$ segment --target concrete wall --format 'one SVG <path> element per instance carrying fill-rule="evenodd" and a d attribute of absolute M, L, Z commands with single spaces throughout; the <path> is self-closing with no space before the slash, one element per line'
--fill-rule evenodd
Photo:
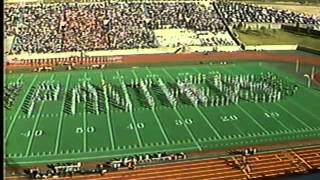
<path fill-rule="evenodd" d="M 83 54 L 80 52 L 71 52 L 55 53 L 37 54 L 35 53 L 31 54 L 27 53 L 16 55 L 9 55 L 5 57 L 9 60 L 16 59 L 22 60 L 25 59 L 41 59 L 62 58 L 75 57 L 75 56 L 79 57 L 84 56 L 109 56 L 130 55 L 138 55 L 159 54 L 173 54 L 179 49 L 181 48 L 177 47 L 175 48 L 169 47 L 161 47 L 159 48 L 137 49 L 122 50 L 118 50 L 98 51 L 84 52 Z M 205 52 L 209 51 L 228 52 L 232 52 L 241 50 L 240 46 L 214 46 L 216 47 L 210 46 L 189 46 L 184 50 L 187 52 Z M 181 52 L 180 50 L 179 53 Z"/>
<path fill-rule="evenodd" d="M 258 30 L 262 27 L 265 27 L 267 29 L 281 29 L 281 24 L 277 23 L 245 23 L 243 28 L 246 29 L 250 28 L 249 27 L 254 30 Z"/>
<path fill-rule="evenodd" d="M 241 49 L 241 47 L 239 46 L 217 46 L 216 49 L 218 52 L 229 52 L 240 51 Z"/>
<path fill-rule="evenodd" d="M 188 46 L 187 48 L 187 52 L 203 52 L 212 51 L 215 49 L 211 46 Z"/>
<path fill-rule="evenodd" d="M 25 53 L 17 55 L 9 55 L 5 57 L 9 60 L 16 59 L 22 60 L 23 59 L 42 59 L 59 58 L 65 58 L 75 56 L 79 56 L 82 54 L 79 52 L 66 52 L 62 53 L 44 53 L 46 54 L 40 53 Z"/>
<path fill-rule="evenodd" d="M 297 48 L 297 50 L 303 51 L 315 54 L 320 55 L 320 50 L 318 50 L 311 48 L 299 45 Z"/>
<path fill-rule="evenodd" d="M 173 53 L 177 50 L 177 48 L 163 47 L 162 48 L 158 48 L 140 49 L 119 50 L 98 51 L 85 52 L 84 51 L 83 56 L 109 56 L 126 55 L 130 55 L 151 54 Z M 8 60 L 15 59 L 40 59 L 61 58 L 66 58 L 74 56 L 78 56 L 79 57 L 81 56 L 81 52 L 65 52 L 61 53 L 50 53 L 42 54 L 30 53 L 25 53 L 17 55 L 8 55 L 7 58 Z"/>
<path fill-rule="evenodd" d="M 296 50 L 298 46 L 299 45 L 257 45 L 255 46 L 245 46 L 245 50 L 255 50 L 259 51 L 264 50 Z"/>
<path fill-rule="evenodd" d="M 173 53 L 178 49 L 176 48 L 166 47 L 162 47 L 160 48 L 156 48 L 138 49 L 120 50 L 115 50 L 101 51 L 97 51 L 85 52 L 84 54 L 88 56 L 108 56 L 125 55 L 131 55 L 148 54 L 152 54 L 169 53 Z"/>

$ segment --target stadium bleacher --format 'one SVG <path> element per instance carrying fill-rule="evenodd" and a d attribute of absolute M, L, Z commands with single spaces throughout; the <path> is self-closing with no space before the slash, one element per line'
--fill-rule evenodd
<path fill-rule="evenodd" d="M 235 23 L 257 23 L 261 22 L 272 23 L 288 23 L 294 24 L 298 23 L 312 25 L 316 27 L 320 25 L 320 21 L 319 17 L 307 16 L 290 12 L 282 11 L 241 3 L 217 1 L 208 7 L 202 4 L 193 2 L 155 3 L 111 3 L 105 2 L 80 4 L 82 3 L 67 3 L 24 5 L 18 4 L 6 5 L 4 9 L 5 19 L 4 25 L 5 29 L 5 36 L 15 36 L 10 53 L 10 54 L 33 53 L 50 53 L 84 51 L 155 48 L 162 46 L 155 34 L 155 30 L 172 29 L 186 29 L 195 33 L 200 32 L 207 32 L 217 34 L 226 32 L 226 26 Z M 200 44 L 200 46 L 229 46 L 236 43 L 230 38 L 215 36 L 213 37 L 196 37 L 190 44 Z M 181 40 L 180 44 L 189 44 Z"/>

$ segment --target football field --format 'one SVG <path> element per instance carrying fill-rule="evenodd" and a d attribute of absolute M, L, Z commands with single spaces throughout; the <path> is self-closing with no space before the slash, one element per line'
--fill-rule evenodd
<path fill-rule="evenodd" d="M 303 83 L 287 72 L 277 69 L 266 63 L 252 62 L 245 62 L 241 63 L 151 67 L 143 67 L 55 72 L 35 73 L 6 74 L 5 85 L 19 80 L 23 82 L 22 88 L 18 93 L 11 108 L 5 111 L 5 155 L 7 164 L 26 165 L 55 162 L 101 160 L 140 154 L 159 152 L 174 152 L 201 151 L 209 149 L 221 149 L 230 147 L 274 143 L 284 141 L 320 138 L 320 91 L 309 88 Z M 292 96 L 286 96 L 278 102 L 261 102 L 257 103 L 240 100 L 239 104 L 232 104 L 221 106 L 196 106 L 181 98 L 175 108 L 171 107 L 160 88 L 151 86 L 146 90 L 155 102 L 155 108 L 148 108 L 146 94 L 139 88 L 133 88 L 129 86 L 121 87 L 122 82 L 129 83 L 136 79 L 151 79 L 162 78 L 170 91 L 175 83 L 176 79 L 192 75 L 205 74 L 209 77 L 215 74 L 241 75 L 250 74 L 257 74 L 271 72 L 276 74 L 286 83 L 299 86 L 297 92 Z M 76 103 L 74 113 L 67 113 L 66 109 L 70 108 L 69 99 L 73 89 L 84 81 L 90 82 L 97 91 L 97 112 L 88 111 L 88 102 Z M 49 81 L 61 85 L 61 87 L 56 100 L 36 101 L 33 111 L 29 114 L 21 109 L 29 108 L 26 103 L 32 91 L 43 82 Z M 115 106 L 111 101 L 111 95 L 102 90 L 105 83 L 112 85 L 115 91 L 132 102 L 133 111 L 126 111 Z M 207 88 L 212 94 L 216 88 L 201 83 L 199 87 Z"/>

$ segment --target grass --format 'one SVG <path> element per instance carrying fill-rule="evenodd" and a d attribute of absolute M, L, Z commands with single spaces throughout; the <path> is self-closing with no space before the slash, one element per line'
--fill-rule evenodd
<path fill-rule="evenodd" d="M 299 140 L 320 137 L 320 113 L 316 104 L 320 101 L 320 91 L 306 88 L 299 80 L 283 71 L 277 69 L 266 63 L 262 64 L 251 62 L 247 63 L 220 65 L 215 64 L 207 65 L 196 65 L 161 67 L 143 67 L 69 72 L 11 74 L 6 77 L 6 83 L 12 82 L 19 78 L 23 79 L 25 86 L 17 98 L 13 108 L 5 112 L 5 138 L 7 163 L 14 165 L 27 165 L 52 162 L 75 161 L 103 160 L 111 158 L 146 153 L 161 152 L 200 151 L 208 149 L 220 149 L 238 146 L 275 143 L 276 142 Z M 143 107 L 140 103 L 138 94 L 132 88 L 128 88 L 128 92 L 134 104 L 135 110 L 131 113 L 122 111 L 105 102 L 105 112 L 97 115 L 86 112 L 83 103 L 78 105 L 76 115 L 70 115 L 63 113 L 63 106 L 65 98 L 65 92 L 60 95 L 58 101 L 51 102 L 37 103 L 36 110 L 29 119 L 21 111 L 20 106 L 31 87 L 51 78 L 61 83 L 63 90 L 76 86 L 81 78 L 87 76 L 94 85 L 101 86 L 102 78 L 116 86 L 120 85 L 119 78 L 128 81 L 137 77 L 144 78 L 151 74 L 159 76 L 166 82 L 173 82 L 173 78 L 186 73 L 190 74 L 219 72 L 223 74 L 241 74 L 266 72 L 269 71 L 275 72 L 284 79 L 299 86 L 299 90 L 295 96 L 289 97 L 277 103 L 260 103 L 242 102 L 237 105 L 233 105 L 217 107 L 208 107 L 200 106 L 196 109 L 193 105 L 183 104 L 179 105 L 176 109 L 160 104 L 161 95 L 155 90 L 150 90 L 158 106 L 153 110 Z M 224 122 L 222 118 L 236 116 L 237 120 Z M 264 114 L 274 112 L 280 116 L 270 118 Z M 44 132 L 39 135 L 39 131 Z"/>
<path fill-rule="evenodd" d="M 292 33 L 283 31 L 284 30 L 266 30 L 265 32 L 252 30 L 250 31 L 238 31 L 239 36 L 240 40 L 246 44 L 247 45 L 293 45 L 297 44 L 301 45 L 315 49 L 320 50 L 320 39 L 318 38 L 312 37 L 305 35 Z"/>

